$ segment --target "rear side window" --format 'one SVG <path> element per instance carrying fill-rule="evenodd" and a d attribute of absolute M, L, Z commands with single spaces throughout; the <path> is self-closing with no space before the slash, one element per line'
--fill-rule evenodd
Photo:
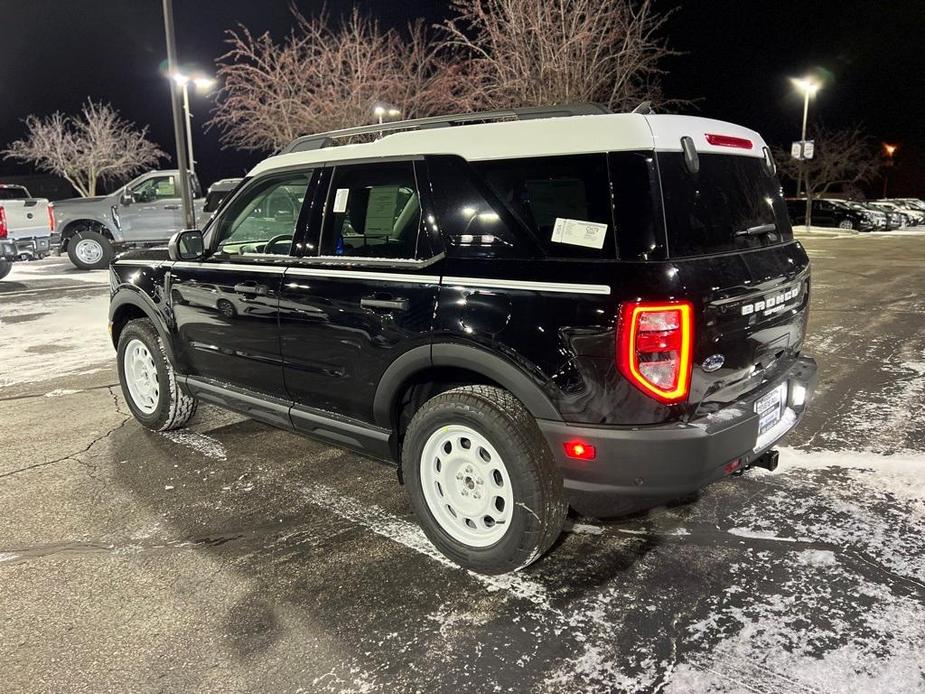
<path fill-rule="evenodd" d="M 663 197 L 669 256 L 686 257 L 768 246 L 792 239 L 792 232 L 785 203 L 776 177 L 769 173 L 762 158 L 708 153 L 699 155 L 700 168 L 697 174 L 690 173 L 685 164 L 682 153 L 662 152 L 657 154 Z"/>
<path fill-rule="evenodd" d="M 31 197 L 25 188 L 18 186 L 0 186 L 0 200 L 17 200 L 28 199 Z"/>
<path fill-rule="evenodd" d="M 495 195 L 519 221 L 529 228 L 550 257 L 612 258 L 616 256 L 606 154 L 579 155 L 476 162 L 472 165 Z"/>
<path fill-rule="evenodd" d="M 394 162 L 394 163 L 340 166 L 335 169 L 327 200 L 321 243 L 321 255 L 408 259 L 416 259 L 421 215 L 421 206 L 412 162 Z"/>

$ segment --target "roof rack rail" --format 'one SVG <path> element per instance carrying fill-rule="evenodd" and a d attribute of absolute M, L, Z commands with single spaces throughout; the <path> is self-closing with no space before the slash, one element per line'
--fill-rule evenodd
<path fill-rule="evenodd" d="M 458 114 L 389 122 L 354 127 L 298 137 L 281 150 L 279 154 L 286 154 L 321 149 L 333 146 L 335 140 L 357 136 L 407 130 L 418 130 L 493 121 L 514 120 L 525 120 L 582 115 L 597 115 L 613 113 L 607 106 L 596 103 L 580 103 L 550 106 L 530 107 Z"/>

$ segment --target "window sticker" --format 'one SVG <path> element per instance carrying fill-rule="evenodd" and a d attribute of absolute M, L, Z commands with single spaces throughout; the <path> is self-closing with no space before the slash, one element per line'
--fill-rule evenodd
<path fill-rule="evenodd" d="M 333 210 L 334 213 L 343 213 L 346 211 L 350 190 L 349 188 L 339 188 L 336 192 Z"/>
<path fill-rule="evenodd" d="M 604 223 L 597 223 L 588 221 L 562 218 L 557 217 L 554 226 L 551 239 L 554 242 L 574 245 L 597 249 L 602 249 L 605 241 L 608 225 Z"/>
<path fill-rule="evenodd" d="M 370 234 L 389 234 L 393 231 L 399 195 L 399 186 L 378 186 L 370 188 L 365 225 L 365 233 Z"/>

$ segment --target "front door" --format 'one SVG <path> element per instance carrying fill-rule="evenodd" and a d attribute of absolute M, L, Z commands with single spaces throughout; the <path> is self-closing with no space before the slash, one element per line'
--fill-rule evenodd
<path fill-rule="evenodd" d="M 293 241 L 305 196 L 310 184 L 311 171 L 301 171 L 262 177 L 251 182 L 239 192 L 210 227 L 205 246 L 211 250 L 202 262 L 176 262 L 171 269 L 169 294 L 177 325 L 177 332 L 192 376 L 285 399 L 278 331 L 278 306 L 280 286 L 287 266 L 292 262 Z"/>
<path fill-rule="evenodd" d="M 334 412 L 366 422 L 373 422 L 373 401 L 377 385 L 386 368 L 403 352 L 429 343 L 439 281 L 439 260 L 434 254 L 432 241 L 423 223 L 428 213 L 428 203 L 422 204 L 413 161 L 345 165 L 326 171 L 326 195 L 320 192 L 308 235 L 311 253 L 287 269 L 280 296 L 280 327 L 286 389 L 295 403 L 292 422 L 299 427 L 299 407 Z"/>
<path fill-rule="evenodd" d="M 133 199 L 129 204 L 120 203 L 118 214 L 123 235 L 126 241 L 132 242 L 166 240 L 182 228 L 182 211 L 177 176 L 172 174 L 150 176 L 129 189 Z"/>

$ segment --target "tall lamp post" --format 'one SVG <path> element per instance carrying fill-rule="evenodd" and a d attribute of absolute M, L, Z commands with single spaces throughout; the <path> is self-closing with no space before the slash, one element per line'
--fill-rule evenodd
<path fill-rule="evenodd" d="M 184 145 L 184 133 L 182 123 L 182 105 L 176 82 L 172 80 L 170 89 L 175 139 L 177 149 L 176 153 L 179 172 L 179 178 L 184 229 L 190 229 L 195 228 L 195 213 L 193 209 L 193 199 L 187 160 L 187 149 Z M 163 0 L 163 6 L 168 64 L 168 72 L 172 74 L 177 71 L 177 55 L 174 28 L 172 0 Z"/>
<path fill-rule="evenodd" d="M 175 72 L 170 76 L 173 80 L 182 90 L 182 104 L 185 117 L 185 126 L 186 140 L 190 171 L 195 175 L 195 161 L 193 151 L 192 131 L 191 124 L 192 117 L 189 102 L 189 86 L 191 82 L 199 93 L 206 93 L 214 86 L 215 80 L 211 78 L 199 75 L 195 76 L 189 76 L 179 72 Z"/>
<path fill-rule="evenodd" d="M 799 197 L 804 174 L 804 168 L 803 149 L 806 141 L 809 103 L 810 98 L 815 95 L 820 87 L 819 83 L 808 77 L 791 79 L 792 84 L 802 93 L 804 98 L 801 135 L 801 157 L 800 172 L 797 183 L 797 197 Z"/>
<path fill-rule="evenodd" d="M 888 179 L 890 171 L 894 164 L 893 160 L 894 152 L 898 149 L 898 145 L 884 143 L 883 146 L 887 158 L 886 165 L 887 169 L 884 174 L 883 198 L 887 198 L 888 183 Z"/>

